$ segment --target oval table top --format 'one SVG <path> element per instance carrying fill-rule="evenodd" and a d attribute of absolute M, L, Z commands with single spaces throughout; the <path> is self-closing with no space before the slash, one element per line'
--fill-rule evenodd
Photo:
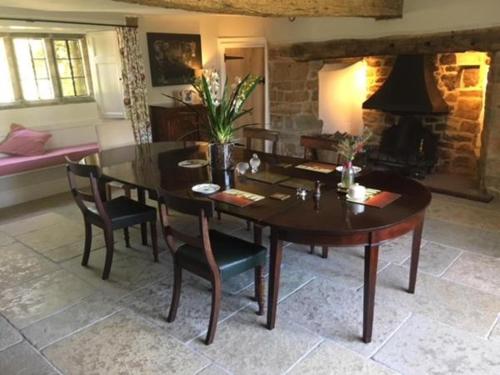
<path fill-rule="evenodd" d="M 336 172 L 326 174 L 294 168 L 305 160 L 257 152 L 262 162 L 259 170 L 311 181 L 320 180 L 323 184 L 320 200 L 313 199 L 313 194 L 309 194 L 305 200 L 296 197 L 296 192 L 294 188 L 254 180 L 245 176 L 236 176 L 232 173 L 210 176 L 209 167 L 193 168 L 178 167 L 178 162 L 190 159 L 207 159 L 207 144 L 199 142 L 163 142 L 145 145 L 129 146 L 100 152 L 82 159 L 81 163 L 101 166 L 103 175 L 113 180 L 125 183 L 147 190 L 153 195 L 158 187 L 184 195 L 201 197 L 190 190 L 193 185 L 211 180 L 224 188 L 232 187 L 267 197 L 246 207 L 240 207 L 216 201 L 216 210 L 265 225 L 269 225 L 284 230 L 293 230 L 320 234 L 339 235 L 361 231 L 366 232 L 386 228 L 406 220 L 425 211 L 431 200 L 431 194 L 423 185 L 411 179 L 387 172 L 364 172 L 355 180 L 364 186 L 401 194 L 399 198 L 383 208 L 369 206 L 348 202 L 345 196 L 337 192 L 336 187 L 340 179 L 340 173 Z M 237 161 L 248 161 L 254 152 L 243 148 L 235 147 L 234 158 Z M 284 201 L 268 198 L 274 193 L 281 193 L 291 195 Z"/>

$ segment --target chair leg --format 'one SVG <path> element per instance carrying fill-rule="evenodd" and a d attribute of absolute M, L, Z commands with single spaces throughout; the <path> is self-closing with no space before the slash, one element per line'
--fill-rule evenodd
<path fill-rule="evenodd" d="M 314 254 L 315 246 L 314 245 L 310 245 L 309 255 L 310 254 Z"/>
<path fill-rule="evenodd" d="M 211 312 L 208 331 L 205 341 L 205 344 L 208 345 L 213 342 L 217 325 L 220 308 L 221 298 L 221 284 L 219 280 L 212 282 L 212 301 Z"/>
<path fill-rule="evenodd" d="M 126 247 L 129 248 L 130 248 L 130 240 L 129 231 L 128 227 L 124 228 L 123 227 L 124 234 L 124 238 Z"/>
<path fill-rule="evenodd" d="M 153 250 L 154 262 L 159 262 L 158 248 L 157 231 L 156 225 L 156 221 L 152 221 L 151 223 L 150 221 L 151 234 L 152 246 Z"/>
<path fill-rule="evenodd" d="M 82 266 L 87 266 L 90 254 L 91 249 L 92 237 L 92 227 L 91 223 L 87 222 L 87 220 L 85 220 L 85 238 L 84 251 L 82 259 Z"/>
<path fill-rule="evenodd" d="M 329 248 L 327 246 L 323 246 L 322 249 L 322 258 L 327 259 L 325 258 L 329 258 L 328 257 Z"/>
<path fill-rule="evenodd" d="M 110 228 L 104 230 L 106 248 L 106 252 L 105 263 L 103 272 L 102 277 L 103 280 L 107 280 L 109 277 L 110 272 L 113 258 L 114 246 L 113 232 Z"/>
<path fill-rule="evenodd" d="M 264 299 L 264 273 L 263 266 L 259 266 L 255 267 L 255 278 L 254 282 L 255 286 L 255 298 L 258 304 L 258 310 L 257 314 L 262 316 L 263 315 L 264 315 L 265 304 Z"/>
<path fill-rule="evenodd" d="M 110 184 L 109 183 L 105 185 L 105 190 L 106 198 L 107 200 L 111 200 L 112 198 L 112 188 Z"/>
<path fill-rule="evenodd" d="M 182 279 L 182 267 L 174 261 L 174 280 L 173 289 L 169 314 L 167 318 L 167 322 L 172 322 L 175 320 L 180 298 Z"/>
<path fill-rule="evenodd" d="M 217 211 L 217 218 L 220 222 L 221 218 L 221 212 L 219 211 Z"/>
<path fill-rule="evenodd" d="M 249 231 L 251 230 L 251 221 L 247 220 L 246 223 L 246 230 Z"/>
<path fill-rule="evenodd" d="M 128 185 L 124 185 L 123 188 L 125 195 L 127 198 L 131 199 L 131 187 Z"/>

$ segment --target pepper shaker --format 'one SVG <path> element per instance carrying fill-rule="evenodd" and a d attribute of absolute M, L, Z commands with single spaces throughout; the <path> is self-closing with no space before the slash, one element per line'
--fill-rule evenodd
<path fill-rule="evenodd" d="M 316 198 L 319 198 L 321 195 L 321 182 L 318 180 L 316 180 L 315 183 L 315 190 L 314 194 Z"/>

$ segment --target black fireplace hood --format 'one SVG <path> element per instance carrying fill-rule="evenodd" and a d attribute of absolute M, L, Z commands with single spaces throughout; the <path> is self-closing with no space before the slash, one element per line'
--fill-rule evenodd
<path fill-rule="evenodd" d="M 432 57 L 427 55 L 399 55 L 389 76 L 381 87 L 367 100 L 363 104 L 363 109 L 371 109 L 400 114 L 444 114 L 449 112 L 449 107 L 443 99 L 437 87 L 433 74 L 432 61 Z"/>

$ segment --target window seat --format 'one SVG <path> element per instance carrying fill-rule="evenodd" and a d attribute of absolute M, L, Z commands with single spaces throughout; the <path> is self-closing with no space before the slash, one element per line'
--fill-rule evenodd
<path fill-rule="evenodd" d="M 5 176 L 28 171 L 64 164 L 66 155 L 73 160 L 78 160 L 86 156 L 99 151 L 98 143 L 91 143 L 87 144 L 66 147 L 49 150 L 42 155 L 32 156 L 13 156 L 0 158 L 0 176 Z"/>

